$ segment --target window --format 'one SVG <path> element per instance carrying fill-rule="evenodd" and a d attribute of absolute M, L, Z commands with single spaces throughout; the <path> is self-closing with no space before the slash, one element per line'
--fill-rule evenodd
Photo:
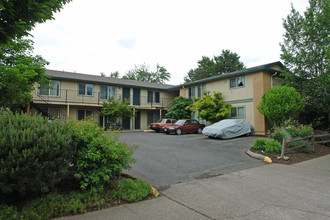
<path fill-rule="evenodd" d="M 196 97 L 195 91 L 195 87 L 189 87 L 189 98 L 191 99 Z"/>
<path fill-rule="evenodd" d="M 87 84 L 79 83 L 79 89 L 78 94 L 81 95 L 92 96 L 93 94 L 93 85 L 91 84 Z"/>
<path fill-rule="evenodd" d="M 100 99 L 108 99 L 112 98 L 116 99 L 116 87 L 110 86 L 100 86 Z"/>
<path fill-rule="evenodd" d="M 245 81 L 244 76 L 239 76 L 241 77 L 238 77 L 230 79 L 230 88 L 244 87 L 245 85 Z"/>
<path fill-rule="evenodd" d="M 160 103 L 160 92 L 154 91 L 148 91 L 148 95 L 147 99 L 149 103 L 154 103 L 152 102 L 156 103 Z"/>
<path fill-rule="evenodd" d="M 86 120 L 89 116 L 93 117 L 93 112 L 92 110 L 80 109 L 82 110 L 78 110 L 77 113 L 77 119 L 80 120 Z"/>
<path fill-rule="evenodd" d="M 60 96 L 60 81 L 51 81 L 51 85 L 40 85 L 39 88 L 39 95 L 47 96 L 58 97 Z"/>
<path fill-rule="evenodd" d="M 199 123 L 195 120 L 191 120 L 191 124 L 194 125 L 198 124 Z"/>
<path fill-rule="evenodd" d="M 58 108 L 42 108 L 39 110 L 37 111 L 43 115 L 47 115 L 50 119 L 51 120 L 55 119 L 56 118 L 60 118 L 60 109 Z"/>
<path fill-rule="evenodd" d="M 201 85 L 199 85 L 198 88 L 198 96 L 200 99 L 203 95 L 203 93 L 206 89 L 206 88 L 205 84 Z"/>
<path fill-rule="evenodd" d="M 231 118 L 245 118 L 245 108 L 244 106 L 240 106 L 238 107 L 232 107 L 231 110 Z"/>

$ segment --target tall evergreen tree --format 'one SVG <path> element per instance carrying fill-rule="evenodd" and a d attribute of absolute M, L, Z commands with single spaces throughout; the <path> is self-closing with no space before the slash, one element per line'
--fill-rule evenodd
<path fill-rule="evenodd" d="M 233 72 L 239 70 L 245 69 L 244 63 L 239 60 L 240 58 L 237 53 L 232 52 L 229 50 L 222 50 L 222 51 L 221 55 L 211 58 L 204 56 L 203 56 L 201 60 L 198 61 L 198 66 L 196 69 L 192 69 L 188 72 L 187 76 L 184 77 L 185 82 L 189 82 L 198 80 L 226 73 Z"/>
<path fill-rule="evenodd" d="M 291 12 L 283 22 L 283 25 L 286 31 L 284 35 L 284 40 L 281 46 L 281 59 L 283 59 L 286 68 L 283 74 L 285 80 L 285 84 L 294 87 L 301 94 L 305 101 L 305 108 L 302 115 L 303 122 L 308 123 L 312 123 L 316 126 L 325 125 L 329 126 L 329 122 L 330 84 L 329 62 L 330 54 L 329 47 L 330 37 L 330 2 L 327 0 L 309 0 L 309 6 L 302 16 L 293 6 Z"/>

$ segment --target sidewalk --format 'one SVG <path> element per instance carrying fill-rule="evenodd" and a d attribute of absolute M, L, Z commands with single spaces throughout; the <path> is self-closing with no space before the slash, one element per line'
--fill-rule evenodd
<path fill-rule="evenodd" d="M 88 219 L 118 219 L 122 220 L 129 219 L 243 219 L 317 219 L 330 219 L 330 155 L 292 165 L 271 164 L 220 176 L 173 185 L 168 189 L 162 192 L 164 195 L 158 198 L 133 204 L 124 205 L 99 211 L 76 216 L 60 218 L 61 220 Z"/>

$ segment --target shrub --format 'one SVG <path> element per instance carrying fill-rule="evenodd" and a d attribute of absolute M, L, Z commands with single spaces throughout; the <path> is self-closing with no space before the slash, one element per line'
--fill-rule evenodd
<path fill-rule="evenodd" d="M 304 102 L 300 95 L 294 88 L 285 86 L 278 86 L 267 91 L 262 98 L 262 100 L 257 107 L 260 113 L 264 115 L 273 126 L 281 126 L 284 122 L 286 120 L 298 113 L 304 108 Z"/>
<path fill-rule="evenodd" d="M 281 152 L 282 147 L 280 143 L 277 141 L 269 141 L 265 139 L 257 139 L 253 144 L 252 148 L 258 150 L 262 150 L 269 153 L 276 152 L 278 153 Z"/>
<path fill-rule="evenodd" d="M 117 187 L 115 192 L 115 196 L 120 199 L 130 202 L 137 202 L 143 199 L 150 194 L 152 189 L 150 184 L 144 182 L 139 180 L 126 179 L 122 179 L 117 183 Z"/>
<path fill-rule="evenodd" d="M 264 150 L 264 148 L 266 144 L 268 141 L 265 139 L 257 139 L 253 144 L 252 148 L 258 150 Z"/>
<path fill-rule="evenodd" d="M 272 133 L 270 133 L 270 135 L 273 139 L 278 141 L 278 142 L 282 143 L 283 137 L 286 139 L 290 139 L 296 137 L 304 137 L 308 136 L 312 134 L 313 130 L 312 126 L 300 125 L 294 125 L 290 124 L 283 127 L 276 127 Z"/>
<path fill-rule="evenodd" d="M 269 153 L 273 152 L 280 153 L 282 148 L 281 144 L 277 141 L 268 141 L 265 146 L 264 149 L 264 151 Z"/>
<path fill-rule="evenodd" d="M 72 141 L 72 137 L 69 132 L 68 126 L 58 121 L 49 122 L 40 116 L 29 116 L 25 114 L 14 114 L 11 112 L 0 111 L 0 194 L 7 194 L 18 193 L 22 195 L 29 193 L 44 193 L 49 191 L 54 188 L 56 184 L 60 182 L 66 175 L 69 167 L 69 163 L 75 151 L 75 147 Z"/>
<path fill-rule="evenodd" d="M 85 190 L 88 189 L 94 192 L 102 191 L 105 185 L 110 182 L 111 178 L 118 177 L 121 173 L 122 169 L 129 169 L 134 160 L 132 156 L 134 148 L 130 147 L 126 144 L 118 141 L 118 134 L 114 131 L 108 131 L 104 132 L 97 124 L 90 121 L 70 121 L 69 124 L 75 140 L 78 145 L 77 154 L 74 160 L 75 168 L 75 172 L 74 176 L 80 181 L 80 187 Z"/>

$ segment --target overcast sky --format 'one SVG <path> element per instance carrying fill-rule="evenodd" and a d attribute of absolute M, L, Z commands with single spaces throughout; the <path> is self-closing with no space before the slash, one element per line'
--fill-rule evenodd
<path fill-rule="evenodd" d="M 54 15 L 55 19 L 39 25 L 30 33 L 34 36 L 35 54 L 41 55 L 51 64 L 46 68 L 57 70 L 97 75 L 103 72 L 107 75 L 118 70 L 121 76 L 136 65 L 147 64 L 153 72 L 157 63 L 166 68 L 171 74 L 171 79 L 167 84 L 180 84 L 189 70 L 197 67 L 197 61 L 204 56 L 212 57 L 221 54 L 221 51 L 227 49 L 238 54 L 247 68 L 280 60 L 280 44 L 284 32 L 282 21 L 290 12 L 292 2 L 295 8 L 301 12 L 305 10 L 308 5 L 308 0 L 169 0 L 165 1 L 155 0 L 74 0 Z"/>

